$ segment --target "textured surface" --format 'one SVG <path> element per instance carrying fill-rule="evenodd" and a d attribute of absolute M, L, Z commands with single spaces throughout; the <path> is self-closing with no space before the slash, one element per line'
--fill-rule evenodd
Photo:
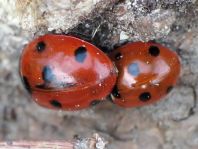
<path fill-rule="evenodd" d="M 59 24 L 56 29 L 62 26 L 65 31 L 77 35 L 86 40 L 88 40 L 100 47 L 105 51 L 112 50 L 112 47 L 121 45 L 128 40 L 155 40 L 177 51 L 181 58 L 182 66 L 182 71 L 180 79 L 176 87 L 166 99 L 156 104 L 140 108 L 126 109 L 122 109 L 108 102 L 103 103 L 94 108 L 78 112 L 73 112 L 51 111 L 37 106 L 29 97 L 22 86 L 18 74 L 18 64 L 19 56 L 24 45 L 32 37 L 32 32 L 26 32 L 17 25 L 17 19 L 12 15 L 17 14 L 4 0 L 0 0 L 0 74 L 0 140 L 18 140 L 22 139 L 35 140 L 42 139 L 46 140 L 59 139 L 70 139 L 77 135 L 84 136 L 90 136 L 95 132 L 100 133 L 109 143 L 109 148 L 114 149 L 121 148 L 126 149 L 130 148 L 139 149 L 145 148 L 150 149 L 198 149 L 198 111 L 197 107 L 198 75 L 197 67 L 198 63 L 198 32 L 197 34 L 198 14 L 197 9 L 198 5 L 198 1 L 194 0 L 126 0 L 122 0 L 114 5 L 109 5 L 109 8 L 105 10 L 99 6 L 102 12 L 94 11 L 82 19 L 77 21 L 67 29 L 64 24 Z M 62 6 L 50 6 L 57 9 Z M 43 29 L 42 32 L 45 32 L 49 29 Z M 73 14 L 78 13 L 74 10 Z M 91 6 L 91 3 L 86 4 Z"/>

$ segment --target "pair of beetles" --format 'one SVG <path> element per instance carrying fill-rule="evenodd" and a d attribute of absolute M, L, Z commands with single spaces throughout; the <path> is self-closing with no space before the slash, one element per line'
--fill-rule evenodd
<path fill-rule="evenodd" d="M 170 92 L 175 85 L 180 73 L 180 63 L 179 58 L 176 53 L 161 45 L 153 42 L 137 42 L 129 43 L 114 50 L 108 54 L 103 52 L 92 44 L 72 36 L 47 34 L 48 35 L 41 36 L 27 44 L 22 53 L 20 61 L 20 74 L 24 85 L 35 101 L 41 106 L 53 109 L 66 110 L 80 110 L 96 104 L 106 99 L 107 95 L 111 98 L 112 102 L 122 107 L 136 107 L 156 102 Z"/>

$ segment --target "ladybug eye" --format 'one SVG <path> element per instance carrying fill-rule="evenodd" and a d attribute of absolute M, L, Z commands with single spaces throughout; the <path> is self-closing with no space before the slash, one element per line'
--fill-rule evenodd
<path fill-rule="evenodd" d="M 146 102 L 150 100 L 151 98 L 151 94 L 149 92 L 145 92 L 141 94 L 140 94 L 139 98 L 142 102 Z"/>
<path fill-rule="evenodd" d="M 159 55 L 160 53 L 160 51 L 158 47 L 156 46 L 150 46 L 149 51 L 149 53 L 150 55 L 155 57 Z"/>
<path fill-rule="evenodd" d="M 84 47 L 79 47 L 79 48 L 75 50 L 75 57 L 76 61 L 80 62 L 78 63 L 83 63 L 87 55 L 87 49 Z"/>
<path fill-rule="evenodd" d="M 36 47 L 37 51 L 39 52 L 43 52 L 45 50 L 46 46 L 46 44 L 42 41 L 38 43 Z"/>
<path fill-rule="evenodd" d="M 50 103 L 53 107 L 58 108 L 62 108 L 62 104 L 56 100 L 51 100 Z"/>

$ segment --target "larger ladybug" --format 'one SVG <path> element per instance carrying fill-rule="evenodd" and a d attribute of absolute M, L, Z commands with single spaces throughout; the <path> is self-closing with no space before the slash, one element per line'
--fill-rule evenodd
<path fill-rule="evenodd" d="M 112 60 L 114 61 L 119 71 L 117 83 L 113 90 L 112 95 L 113 102 L 123 107 L 133 107 L 140 106 L 158 101 L 160 99 L 170 92 L 175 85 L 180 73 L 180 62 L 178 57 L 176 53 L 161 45 L 156 43 L 150 42 L 145 43 L 141 42 L 133 42 L 135 43 L 130 43 L 115 50 L 113 52 L 111 55 Z"/>
<path fill-rule="evenodd" d="M 50 108 L 66 110 L 73 110 L 82 109 L 95 104 L 104 99 L 111 91 L 116 81 L 116 72 L 114 67 L 111 61 L 104 53 L 94 46 L 84 41 L 74 37 L 63 35 L 56 35 L 48 34 L 40 37 L 34 40 L 27 45 L 23 51 L 20 61 L 20 74 L 24 84 L 26 88 L 37 103 L 45 107 Z"/>

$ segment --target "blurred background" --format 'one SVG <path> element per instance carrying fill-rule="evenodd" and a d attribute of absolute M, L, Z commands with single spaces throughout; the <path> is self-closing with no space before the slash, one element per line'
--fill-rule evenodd
<path fill-rule="evenodd" d="M 94 133 L 98 133 L 109 142 L 108 148 L 113 149 L 121 148 L 126 149 L 198 149 L 198 116 L 197 112 L 198 72 L 198 0 L 192 0 L 103 0 L 41 0 L 12 0 L 0 0 L 0 140 L 20 140 L 24 139 L 29 140 L 70 140 L 75 136 L 89 137 Z M 182 65 L 182 73 L 177 85 L 169 95 L 163 100 L 155 104 L 139 108 L 123 109 L 118 107 L 107 101 L 95 107 L 81 111 L 74 112 L 54 111 L 42 108 L 34 103 L 24 89 L 21 83 L 18 72 L 18 67 L 19 57 L 25 44 L 32 39 L 47 32 L 62 33 L 67 33 L 78 36 L 83 39 L 91 42 L 102 49 L 106 52 L 113 50 L 114 47 L 130 41 L 143 41 L 154 40 L 170 48 L 178 53 L 181 59 Z"/>

